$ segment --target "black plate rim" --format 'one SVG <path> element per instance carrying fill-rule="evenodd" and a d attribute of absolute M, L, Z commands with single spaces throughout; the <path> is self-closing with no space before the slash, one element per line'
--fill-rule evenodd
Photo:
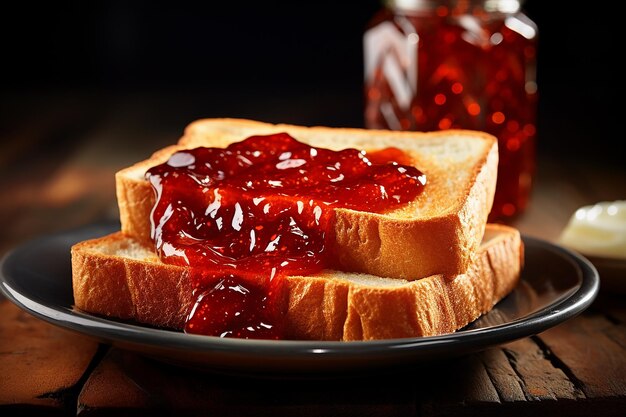
<path fill-rule="evenodd" d="M 175 350 L 182 353 L 206 350 L 231 354 L 268 358 L 277 357 L 287 359 L 339 359 L 353 356 L 357 352 L 364 355 L 408 357 L 452 354 L 461 342 L 466 352 L 508 342 L 539 333 L 578 315 L 591 305 L 598 293 L 600 282 L 598 272 L 591 262 L 581 255 L 564 247 L 533 237 L 522 234 L 524 244 L 555 253 L 569 260 L 576 268 L 580 276 L 580 285 L 567 296 L 536 312 L 509 322 L 493 326 L 437 336 L 367 341 L 314 341 L 284 340 L 278 341 L 233 339 L 194 335 L 108 320 L 59 305 L 53 306 L 45 305 L 34 298 L 28 298 L 10 285 L 5 276 L 5 265 L 17 254 L 29 247 L 52 239 L 82 231 L 89 227 L 115 230 L 116 224 L 90 225 L 40 236 L 17 246 L 5 254 L 0 261 L 0 291 L 16 305 L 31 314 L 54 325 L 96 338 L 104 342 L 136 349 L 142 346 L 149 346 L 164 350 Z"/>

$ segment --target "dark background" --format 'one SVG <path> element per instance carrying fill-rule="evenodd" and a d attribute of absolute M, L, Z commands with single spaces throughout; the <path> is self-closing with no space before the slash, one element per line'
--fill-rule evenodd
<path fill-rule="evenodd" d="M 90 126 L 128 105 L 144 108 L 141 123 L 149 124 L 151 129 L 178 133 L 188 122 L 201 117 L 246 117 L 272 122 L 362 127 L 363 123 L 362 35 L 366 24 L 382 4 L 378 0 L 294 2 L 280 1 L 193 2 L 127 1 L 114 0 L 105 2 L 23 2 L 3 14 L 0 36 L 2 60 L 0 133 L 3 141 L 18 140 L 17 127 L 60 116 L 68 126 Z M 616 62 L 623 53 L 623 28 L 619 26 L 618 14 L 598 5 L 578 6 L 571 2 L 528 0 L 522 9 L 539 26 L 538 71 L 539 101 L 538 150 L 549 157 L 571 156 L 585 161 L 600 160 L 620 164 L 624 154 L 615 148 L 625 141 L 623 130 L 624 67 Z M 49 139 L 61 143 L 80 137 L 69 128 Z"/>

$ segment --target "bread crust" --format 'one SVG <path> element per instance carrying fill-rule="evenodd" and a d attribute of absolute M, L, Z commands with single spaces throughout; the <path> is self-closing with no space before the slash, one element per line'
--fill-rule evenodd
<path fill-rule="evenodd" d="M 473 253 L 478 249 L 493 201 L 497 176 L 498 154 L 496 138 L 486 133 L 466 130 L 453 130 L 434 132 L 403 132 L 347 128 L 313 127 L 266 123 L 242 119 L 201 119 L 190 124 L 177 144 L 156 152 L 148 159 L 116 173 L 116 187 L 122 232 L 145 243 L 150 241 L 150 213 L 154 204 L 153 191 L 143 175 L 149 167 L 162 163 L 175 151 L 200 146 L 222 147 L 255 134 L 266 134 L 286 131 L 297 139 L 317 146 L 338 149 L 353 147 L 370 150 L 394 146 L 406 151 L 413 159 L 416 167 L 426 174 L 428 183 L 423 193 L 404 208 L 389 213 L 379 214 L 343 209 L 335 209 L 334 236 L 335 267 L 339 269 L 408 280 L 438 274 L 453 276 L 467 271 L 471 264 Z M 473 149 L 466 160 L 463 146 Z M 458 159 L 451 162 L 450 155 Z"/>
<path fill-rule="evenodd" d="M 474 256 L 466 273 L 453 276 L 438 274 L 410 281 L 377 277 L 369 275 L 326 270 L 314 276 L 296 276 L 287 278 L 288 309 L 285 318 L 287 339 L 324 340 L 367 340 L 437 335 L 456 331 L 490 310 L 517 285 L 523 264 L 523 245 L 519 232 L 513 227 L 491 224 L 486 227 L 485 238 Z M 74 299 L 76 307 L 90 313 L 126 320 L 132 320 L 152 326 L 181 330 L 194 303 L 188 269 L 162 263 L 154 254 L 152 248 L 119 232 L 78 243 L 71 247 Z"/>

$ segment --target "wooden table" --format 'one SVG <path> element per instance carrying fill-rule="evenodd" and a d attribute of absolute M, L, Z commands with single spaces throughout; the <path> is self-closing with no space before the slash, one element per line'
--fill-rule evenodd
<path fill-rule="evenodd" d="M 574 415 L 626 416 L 626 294 L 603 290 L 592 306 L 581 315 L 540 334 L 474 354 L 401 371 L 334 379 L 292 380 L 248 378 L 194 371 L 160 363 L 137 354 L 102 344 L 35 319 L 6 300 L 0 298 L 0 415 L 224 415 L 243 416 L 272 415 L 395 416 L 494 415 L 523 416 Z M 106 118 L 89 119 L 79 103 L 71 102 L 46 111 L 35 124 L 20 123 L 3 138 L 0 158 L 0 226 L 2 233 L 0 248 L 2 255 L 14 245 L 40 235 L 117 217 L 113 173 L 118 169 L 147 156 L 150 152 L 175 141 L 187 120 L 177 125 L 157 125 L 136 106 L 123 107 Z M 580 164 L 574 159 L 553 159 L 540 154 L 536 185 L 529 210 L 515 224 L 525 234 L 555 242 L 576 207 L 600 201 L 626 198 L 626 171 L 615 166 Z"/>

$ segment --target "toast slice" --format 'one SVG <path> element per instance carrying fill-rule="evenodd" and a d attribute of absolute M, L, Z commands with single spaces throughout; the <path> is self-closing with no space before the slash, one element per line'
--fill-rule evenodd
<path fill-rule="evenodd" d="M 498 160 L 497 139 L 487 133 L 465 130 L 453 130 L 433 132 L 404 132 L 347 128 L 311 127 L 267 123 L 238 119 L 202 119 L 189 124 L 177 144 L 158 151 L 149 158 L 116 173 L 116 186 L 122 233 L 144 243 L 150 242 L 150 213 L 154 203 L 153 190 L 144 175 L 148 168 L 164 162 L 176 151 L 198 147 L 222 147 L 250 136 L 286 132 L 298 140 L 314 146 L 336 150 L 350 148 L 371 151 L 394 147 L 402 150 L 415 166 L 427 176 L 427 186 L 418 197 L 403 207 L 381 214 L 336 208 L 334 225 L 336 269 L 409 280 L 439 274 L 454 276 L 468 271 L 474 255 L 480 244 L 494 197 Z"/>
<path fill-rule="evenodd" d="M 313 276 L 287 276 L 288 309 L 285 317 L 287 339 L 320 340 L 367 340 L 438 335 L 456 331 L 490 310 L 517 285 L 523 263 L 523 245 L 518 229 L 503 225 L 489 224 L 481 244 L 466 273 L 448 277 L 438 274 L 415 280 L 383 278 L 371 275 L 327 270 Z M 165 264 L 160 261 L 150 246 L 118 232 L 107 236 L 75 244 L 71 249 L 74 299 L 76 308 L 95 314 L 172 329 L 182 329 L 194 302 L 188 268 Z"/>

